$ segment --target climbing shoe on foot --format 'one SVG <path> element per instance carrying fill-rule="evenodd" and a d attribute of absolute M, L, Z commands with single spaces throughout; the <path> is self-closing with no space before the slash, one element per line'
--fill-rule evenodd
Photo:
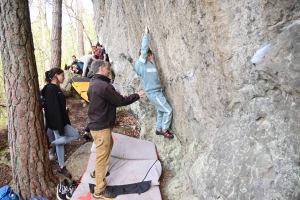
<path fill-rule="evenodd" d="M 156 130 L 156 135 L 162 135 L 162 134 L 161 130 Z"/>
<path fill-rule="evenodd" d="M 109 200 L 114 199 L 117 195 L 113 193 L 109 190 L 106 188 L 101 192 L 99 193 L 94 193 L 93 196 L 95 199 L 100 199 Z"/>
<path fill-rule="evenodd" d="M 160 131 L 156 130 L 156 135 L 162 135 L 167 138 L 172 139 L 174 138 L 174 135 L 168 130 L 164 132 L 162 131 L 158 132 Z"/>
<path fill-rule="evenodd" d="M 57 171 L 59 173 L 60 173 L 69 178 L 71 178 L 71 174 L 70 173 L 66 168 L 66 166 L 62 167 L 64 168 L 59 167 Z"/>

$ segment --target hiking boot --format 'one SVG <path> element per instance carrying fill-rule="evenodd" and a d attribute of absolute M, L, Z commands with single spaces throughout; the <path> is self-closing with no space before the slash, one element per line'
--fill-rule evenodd
<path fill-rule="evenodd" d="M 78 185 L 76 181 L 73 180 L 71 185 L 69 186 L 66 196 L 67 199 L 71 199 L 72 196 L 74 192 Z"/>
<path fill-rule="evenodd" d="M 69 178 L 71 178 L 71 174 L 70 173 L 66 168 L 66 166 L 62 167 L 64 168 L 59 167 L 57 171 L 59 173 L 60 173 Z"/>
<path fill-rule="evenodd" d="M 94 170 L 91 174 L 90 172 L 90 176 L 93 178 L 95 178 L 95 172 Z M 110 174 L 109 170 L 106 175 L 106 177 L 110 175 Z"/>
<path fill-rule="evenodd" d="M 109 200 L 114 199 L 117 195 L 113 193 L 109 190 L 106 188 L 101 192 L 99 193 L 94 193 L 93 196 L 95 199 L 100 199 Z"/>
<path fill-rule="evenodd" d="M 162 135 L 167 138 L 172 139 L 174 138 L 174 136 L 169 130 L 165 131 L 166 132 L 156 130 L 156 135 Z"/>
<path fill-rule="evenodd" d="M 57 198 L 60 200 L 66 200 L 66 195 L 68 191 L 69 185 L 68 181 L 65 178 L 62 182 L 57 185 Z"/>

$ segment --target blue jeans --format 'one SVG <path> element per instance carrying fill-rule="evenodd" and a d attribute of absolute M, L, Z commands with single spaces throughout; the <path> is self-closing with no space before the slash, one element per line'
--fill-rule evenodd
<path fill-rule="evenodd" d="M 156 108 L 157 110 L 157 119 L 156 128 L 159 129 L 168 130 L 170 126 L 172 119 L 172 109 L 161 91 L 157 91 L 159 92 L 155 92 L 148 94 L 147 95 L 148 99 L 151 101 Z"/>
<path fill-rule="evenodd" d="M 79 138 L 79 133 L 71 126 L 67 124 L 64 128 L 65 135 L 63 136 L 61 136 L 58 131 L 59 130 L 51 130 L 53 131 L 55 136 L 55 140 L 50 143 L 53 144 L 54 144 L 56 148 L 57 158 L 58 156 L 58 162 L 60 166 L 64 166 L 64 144 L 67 143 L 68 143 Z"/>

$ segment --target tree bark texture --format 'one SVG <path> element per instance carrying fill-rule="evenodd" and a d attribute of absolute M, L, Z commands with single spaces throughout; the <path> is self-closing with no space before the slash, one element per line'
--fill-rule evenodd
<path fill-rule="evenodd" d="M 61 68 L 61 43 L 62 23 L 62 0 L 53 0 L 52 22 L 52 28 L 51 47 L 51 68 L 57 67 Z"/>
<path fill-rule="evenodd" d="M 84 44 L 83 33 L 82 16 L 83 8 L 82 10 L 83 5 L 82 7 L 82 2 L 81 0 L 77 0 L 77 15 L 76 13 L 77 17 L 77 32 L 78 50 L 79 58 L 83 56 L 84 54 Z"/>
<path fill-rule="evenodd" d="M 28 0 L 0 0 L 0 43 L 4 77 L 8 118 L 8 135 L 13 175 L 14 189 L 20 194 L 21 198 L 28 199 L 38 196 L 42 196 L 51 199 L 55 198 L 56 186 L 58 180 L 53 174 L 52 167 L 49 160 L 47 144 L 42 115 L 39 93 L 38 77 L 34 52 L 34 48 L 30 20 Z"/>

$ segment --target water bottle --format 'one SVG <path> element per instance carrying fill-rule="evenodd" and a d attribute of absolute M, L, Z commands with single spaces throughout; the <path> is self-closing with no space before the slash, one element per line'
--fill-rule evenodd
<path fill-rule="evenodd" d="M 18 196 L 14 195 L 16 194 L 11 194 L 11 200 L 18 200 Z"/>

